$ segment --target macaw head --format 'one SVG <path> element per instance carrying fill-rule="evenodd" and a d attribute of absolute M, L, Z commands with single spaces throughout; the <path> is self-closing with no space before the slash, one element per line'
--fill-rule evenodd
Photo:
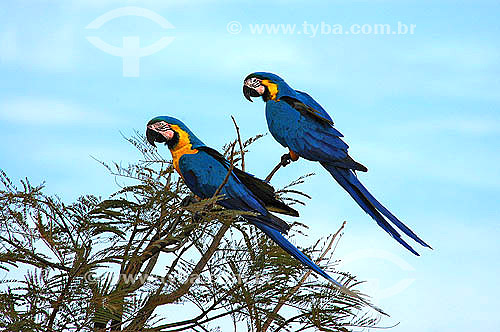
<path fill-rule="evenodd" d="M 243 93 L 246 99 L 252 102 L 251 97 L 261 97 L 266 102 L 269 100 L 273 100 L 277 101 L 282 95 L 289 95 L 292 90 L 282 78 L 275 74 L 266 72 L 255 72 L 248 75 L 244 80 L 243 89 Z"/>
<path fill-rule="evenodd" d="M 194 150 L 198 147 L 205 146 L 203 142 L 196 137 L 183 122 L 175 118 L 167 116 L 158 116 L 149 121 L 147 125 L 146 134 L 147 141 L 152 145 L 156 147 L 155 142 L 160 143 L 165 143 L 170 150 L 175 150 L 190 144 Z"/>

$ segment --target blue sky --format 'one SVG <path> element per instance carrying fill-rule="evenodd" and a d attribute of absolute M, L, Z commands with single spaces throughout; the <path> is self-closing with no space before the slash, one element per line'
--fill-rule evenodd
<path fill-rule="evenodd" d="M 369 167 L 369 173 L 360 175 L 361 180 L 389 208 L 434 247 L 433 251 L 417 248 L 422 257 L 413 257 L 382 231 L 319 166 L 302 160 L 280 171 L 273 181 L 277 187 L 300 175 L 313 171 L 318 174 L 301 187 L 314 197 L 301 211 L 302 221 L 310 226 L 308 238 L 301 239 L 305 244 L 336 230 L 344 219 L 349 222 L 336 256 L 346 259 L 345 268 L 367 282 L 365 289 L 393 318 L 382 320 L 382 326 L 401 322 L 393 331 L 490 331 L 500 329 L 498 274 L 500 202 L 500 30 L 498 1 L 347 1 L 303 3 L 290 1 L 178 1 L 7 1 L 0 4 L 0 138 L 2 142 L 0 167 L 16 180 L 27 176 L 34 184 L 46 180 L 48 190 L 70 201 L 82 193 L 107 194 L 116 189 L 113 178 L 91 158 L 128 162 L 140 157 L 119 133 L 130 134 L 158 114 L 181 117 L 204 142 L 218 149 L 235 135 L 230 116 L 235 115 L 245 137 L 267 132 L 263 102 L 248 103 L 241 94 L 242 79 L 252 71 L 270 71 L 280 74 L 295 88 L 307 91 L 330 112 L 339 130 L 345 135 L 352 157 Z M 250 24 L 295 24 L 300 27 L 304 21 L 313 24 L 389 24 L 394 28 L 398 22 L 417 25 L 413 35 L 361 35 L 251 34 Z M 138 36 L 142 47 L 152 44 L 165 35 L 176 38 L 167 47 L 152 55 L 140 59 L 140 77 L 122 77 L 122 59 L 105 53 L 89 43 L 86 36 L 98 36 L 108 44 L 121 46 L 123 36 Z M 254 145 L 246 165 L 252 173 L 264 177 L 284 151 L 269 135 Z M 168 20 L 175 28 L 166 30 L 144 17 L 119 17 L 94 30 L 84 28 L 93 20 L 111 10 L 131 5 L 151 10 Z M 228 33 L 227 23 L 233 21 L 241 23 L 241 33 Z"/>

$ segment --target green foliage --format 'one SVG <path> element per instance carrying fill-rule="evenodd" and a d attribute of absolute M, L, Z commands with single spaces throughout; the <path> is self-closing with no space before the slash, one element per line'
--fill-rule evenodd
<path fill-rule="evenodd" d="M 238 211 L 225 210 L 215 205 L 217 197 L 201 201 L 196 200 L 173 170 L 171 163 L 165 160 L 138 134 L 126 139 L 142 153 L 143 158 L 135 164 L 126 166 L 102 163 L 112 174 L 126 183 L 107 199 L 87 195 L 68 205 L 58 197 L 45 194 L 43 185 L 34 186 L 26 179 L 17 187 L 4 172 L 0 173 L 2 185 L 0 192 L 0 268 L 7 276 L 0 287 L 0 329 L 11 331 L 215 331 L 220 321 L 232 321 L 236 328 L 252 331 L 286 331 L 314 329 L 325 331 L 346 331 L 352 328 L 373 326 L 377 320 L 362 314 L 364 305 L 357 299 L 344 294 L 330 284 L 314 276 L 303 278 L 308 271 L 256 229 L 240 219 Z M 303 250 L 312 257 L 322 257 L 320 265 L 333 272 L 335 262 L 331 260 L 332 246 L 339 239 L 333 235 Z M 261 136 L 242 142 L 239 136 L 224 149 L 227 157 L 235 164 L 244 165 L 245 149 Z M 299 198 L 309 197 L 294 188 L 306 179 L 300 178 L 276 193 L 285 201 L 304 204 Z M 179 320 L 171 310 L 189 303 L 199 309 L 190 319 Z M 342 282 L 350 287 L 357 285 L 354 278 L 346 273 L 335 272 Z M 293 234 L 298 234 L 302 226 L 297 223 L 292 226 Z"/>

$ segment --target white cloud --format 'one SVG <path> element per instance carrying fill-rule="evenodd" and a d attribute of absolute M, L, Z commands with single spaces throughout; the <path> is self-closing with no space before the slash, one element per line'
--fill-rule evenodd
<path fill-rule="evenodd" d="M 18 124 L 43 125 L 85 124 L 110 123 L 111 119 L 110 117 L 84 107 L 60 100 L 29 97 L 20 97 L 11 99 L 0 103 L 0 117 L 2 120 Z"/>
<path fill-rule="evenodd" d="M 499 48 L 481 41 L 462 40 L 458 41 L 444 41 L 441 45 L 430 43 L 427 39 L 403 40 L 397 43 L 392 39 L 365 38 L 362 42 L 355 38 L 338 39 L 336 43 L 326 44 L 324 36 L 317 36 L 319 46 L 325 47 L 326 52 L 302 52 L 299 56 L 318 66 L 312 68 L 313 75 L 304 75 L 299 82 L 305 86 L 315 84 L 328 86 L 337 94 L 356 99 L 360 103 L 370 104 L 378 100 L 396 96 L 415 96 L 420 99 L 424 96 L 438 98 L 452 97 L 460 100 L 471 99 L 498 101 L 500 95 L 498 94 L 499 84 L 497 80 Z M 300 43 L 301 39 L 295 38 L 296 46 Z"/>
<path fill-rule="evenodd" d="M 500 121 L 495 119 L 475 117 L 463 117 L 459 118 L 453 118 L 431 119 L 423 121 L 418 121 L 405 124 L 398 124 L 397 126 L 391 127 L 391 131 L 396 130 L 405 134 L 414 133 L 433 132 L 436 133 L 445 131 L 472 135 L 487 135 L 500 134 Z"/>
<path fill-rule="evenodd" d="M 31 26 L 20 28 L 14 25 L 9 26 L 7 30 L 0 32 L 0 59 L 2 63 L 8 64 L 12 63 L 29 68 L 33 68 L 51 71 L 67 71 L 75 67 L 76 60 L 74 28 L 71 24 L 62 24 L 57 26 L 54 30 L 46 31 L 41 31 L 36 28 Z"/>
<path fill-rule="evenodd" d="M 100 7 L 109 9 L 110 6 L 116 6 L 116 8 L 128 6 L 151 7 L 169 8 L 176 7 L 183 7 L 187 5 L 184 1 L 172 0 L 144 0 L 140 1 L 134 0 L 72 0 L 67 2 L 76 9 L 80 9 L 83 7 L 92 8 L 96 8 Z M 201 4 L 214 2 L 214 0 L 191 0 L 189 5 L 197 4 Z"/>
<path fill-rule="evenodd" d="M 378 176 L 383 172 L 390 174 L 396 172 L 400 176 L 406 176 L 410 179 L 434 179 L 445 182 L 478 188 L 495 189 L 500 188 L 500 172 L 490 166 L 500 163 L 500 157 L 491 153 L 469 151 L 466 147 L 461 152 L 459 141 L 455 146 L 441 145 L 438 135 L 434 141 L 435 145 L 428 145 L 428 150 L 422 150 L 419 138 L 422 136 L 413 136 L 417 139 L 409 141 L 403 146 L 398 144 L 392 145 L 370 142 L 360 142 L 356 147 L 356 155 L 370 170 L 370 164 L 373 172 L 375 167 Z"/>
<path fill-rule="evenodd" d="M 478 41 L 462 40 L 458 41 L 447 41 L 436 44 L 421 45 L 422 47 L 415 48 L 410 52 L 402 50 L 401 49 L 392 54 L 395 58 L 405 59 L 410 63 L 417 66 L 423 64 L 438 65 L 445 69 L 451 69 L 457 71 L 469 71 L 472 73 L 482 70 L 487 70 L 498 65 L 499 48 L 490 44 L 479 43 Z"/>
<path fill-rule="evenodd" d="M 309 67 L 309 61 L 300 55 L 300 46 L 289 40 L 277 40 L 269 36 L 259 36 L 242 34 L 238 35 L 231 35 L 223 29 L 223 33 L 184 31 L 182 35 L 176 35 L 176 40 L 169 47 L 145 60 L 148 66 L 156 68 L 155 75 L 158 75 L 158 69 L 170 73 L 178 70 L 185 73 L 187 68 L 198 73 L 202 70 L 206 73 L 215 74 L 217 78 L 237 73 L 243 77 L 250 72 L 258 70 L 279 71 L 285 68 L 301 68 L 303 74 Z M 187 57 L 186 53 L 192 48 L 191 43 L 197 44 L 200 59 L 194 62 L 192 57 Z M 182 33 L 178 30 L 177 34 Z"/>

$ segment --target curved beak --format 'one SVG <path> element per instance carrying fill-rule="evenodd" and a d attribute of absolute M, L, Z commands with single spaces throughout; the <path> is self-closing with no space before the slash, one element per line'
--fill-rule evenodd
<path fill-rule="evenodd" d="M 147 128 L 146 133 L 146 138 L 149 143 L 153 146 L 156 147 L 155 142 L 155 135 L 159 133 L 157 133 L 151 129 L 149 128 Z"/>
<path fill-rule="evenodd" d="M 253 102 L 253 99 L 252 101 L 251 97 L 259 97 L 259 94 L 254 89 L 250 88 L 245 85 L 243 85 L 243 94 L 245 98 L 251 102 Z"/>
<path fill-rule="evenodd" d="M 156 147 L 155 142 L 162 143 L 167 142 L 166 138 L 162 135 L 154 130 L 148 127 L 146 131 L 146 138 L 149 143 L 153 146 Z"/>

